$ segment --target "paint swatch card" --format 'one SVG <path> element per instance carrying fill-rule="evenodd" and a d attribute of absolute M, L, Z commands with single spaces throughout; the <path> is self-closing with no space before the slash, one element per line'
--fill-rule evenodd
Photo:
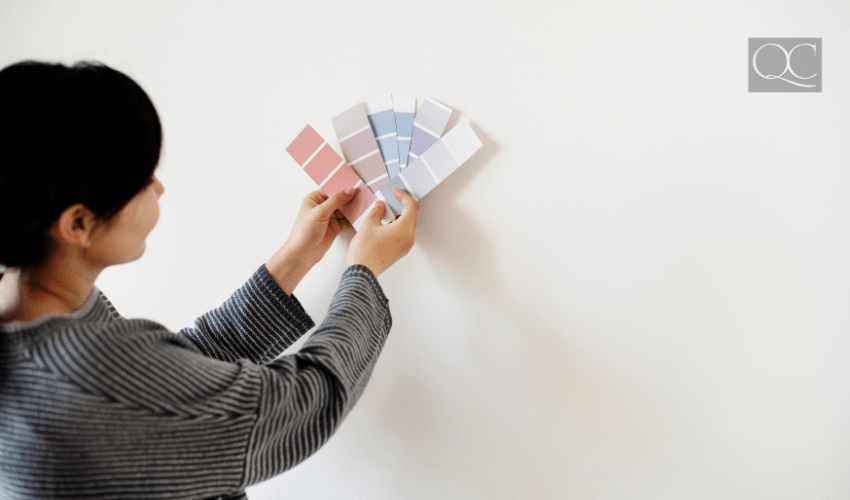
<path fill-rule="evenodd" d="M 406 168 L 407 164 L 413 127 L 416 103 L 416 98 L 400 97 L 394 97 L 393 102 L 395 117 L 397 136 L 399 163 L 400 170 Z"/>
<path fill-rule="evenodd" d="M 365 104 L 361 102 L 334 116 L 331 120 L 339 141 L 345 160 L 369 188 L 374 192 L 378 191 L 389 182 L 389 176 L 367 116 Z"/>
<path fill-rule="evenodd" d="M 383 188 L 377 195 L 397 214 L 401 214 L 402 208 L 401 202 L 393 196 L 392 191 L 396 188 L 406 191 L 412 195 L 417 201 L 439 184 L 482 147 L 482 143 L 476 135 L 467 121 L 462 121 L 441 139 L 436 142 L 416 160 L 412 162 Z"/>
<path fill-rule="evenodd" d="M 378 145 L 390 179 L 394 178 L 399 173 L 399 163 L 397 133 L 392 96 L 388 95 L 370 100 L 365 102 L 368 120 L 375 138 Z"/>
<path fill-rule="evenodd" d="M 419 107 L 414 119 L 409 156 L 407 163 L 414 161 L 439 140 L 446 126 L 452 111 L 451 109 L 426 96 Z"/>
<path fill-rule="evenodd" d="M 326 195 L 331 196 L 350 187 L 357 189 L 353 199 L 339 209 L 357 231 L 368 212 L 377 200 L 374 194 L 363 186 L 363 182 L 353 170 L 342 159 L 334 150 L 310 125 L 306 125 L 285 149 L 289 154 L 314 181 Z M 388 209 L 384 221 L 389 222 L 393 217 Z"/>

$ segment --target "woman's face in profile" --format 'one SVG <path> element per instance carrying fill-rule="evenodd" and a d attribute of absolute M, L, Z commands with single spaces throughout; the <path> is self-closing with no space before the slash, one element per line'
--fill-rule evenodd
<path fill-rule="evenodd" d="M 106 265 L 126 263 L 136 260 L 143 255 L 146 247 L 145 240 L 158 221 L 160 210 L 158 201 L 165 188 L 155 175 L 152 181 L 127 204 L 108 228 L 100 227 L 96 228 L 92 235 L 92 243 L 87 251 L 89 257 Z"/>

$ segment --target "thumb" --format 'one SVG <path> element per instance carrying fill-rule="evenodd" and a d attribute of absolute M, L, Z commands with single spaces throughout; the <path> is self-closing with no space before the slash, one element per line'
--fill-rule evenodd
<path fill-rule="evenodd" d="M 351 199 L 355 192 L 355 188 L 349 188 L 347 189 L 336 193 L 320 204 L 316 207 L 321 218 L 327 218 L 331 216 L 335 210 Z"/>
<path fill-rule="evenodd" d="M 401 202 L 403 208 L 399 218 L 408 219 L 413 219 L 414 225 L 419 211 L 419 203 L 408 193 L 398 189 L 393 189 L 393 196 Z"/>

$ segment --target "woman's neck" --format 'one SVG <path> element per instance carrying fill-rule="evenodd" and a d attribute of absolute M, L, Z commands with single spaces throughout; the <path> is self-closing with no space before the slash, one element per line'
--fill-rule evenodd
<path fill-rule="evenodd" d="M 99 273 L 86 273 L 73 266 L 52 266 L 46 265 L 36 269 L 7 269 L 0 281 L 0 322 L 23 321 L 31 321 L 43 315 L 56 312 L 67 313 L 75 311 L 83 306 L 94 288 L 94 281 Z"/>

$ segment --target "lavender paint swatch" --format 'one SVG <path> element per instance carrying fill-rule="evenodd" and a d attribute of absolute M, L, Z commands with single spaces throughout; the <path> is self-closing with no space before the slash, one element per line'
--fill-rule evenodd
<path fill-rule="evenodd" d="M 377 142 L 390 179 L 394 178 L 399 173 L 399 154 L 396 125 L 392 95 L 387 95 L 370 100 L 365 103 L 368 120 L 375 138 Z"/>
<path fill-rule="evenodd" d="M 462 121 L 442 138 L 434 142 L 431 147 L 387 184 L 376 194 L 378 198 L 384 200 L 392 211 L 397 214 L 401 214 L 402 204 L 392 195 L 393 189 L 398 188 L 411 194 L 416 200 L 420 199 L 445 179 L 482 147 L 481 142 L 467 121 Z"/>
<path fill-rule="evenodd" d="M 413 129 L 416 102 L 416 98 L 402 97 L 394 97 L 393 101 L 397 134 L 399 166 L 402 171 L 407 165 L 408 157 Z"/>
<path fill-rule="evenodd" d="M 408 160 L 408 164 L 419 157 L 438 141 L 444 131 L 452 111 L 451 109 L 426 96 L 419 107 L 419 111 L 415 116 L 411 138 L 411 142 Z"/>

